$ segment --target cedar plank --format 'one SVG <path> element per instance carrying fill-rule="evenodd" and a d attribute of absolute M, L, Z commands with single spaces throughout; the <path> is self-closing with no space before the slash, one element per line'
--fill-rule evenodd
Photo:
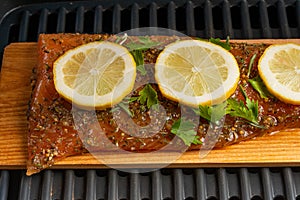
<path fill-rule="evenodd" d="M 27 121 L 26 114 L 31 92 L 30 78 L 32 75 L 32 69 L 37 63 L 37 43 L 12 43 L 5 48 L 3 59 L 0 80 L 0 169 L 25 169 L 27 157 Z M 232 167 L 253 166 L 300 166 L 300 130 L 283 132 L 270 136 L 260 137 L 256 139 L 243 142 L 221 149 L 212 150 L 204 159 L 199 159 L 199 151 L 187 152 L 167 167 L 224 167 L 228 166 Z M 52 168 L 105 168 L 106 166 L 87 153 L 82 155 L 69 157 L 56 163 Z M 130 161 L 120 158 L 120 155 L 112 155 L 109 163 L 113 166 L 133 166 L 130 164 L 137 164 L 146 163 L 147 167 L 154 166 L 158 163 L 163 163 L 163 159 L 152 156 L 146 158 L 136 155 Z M 300 39 L 290 39 L 288 40 L 248 40 L 249 43 L 281 43 L 292 42 L 300 44 Z M 168 155 L 161 155 L 162 157 Z"/>

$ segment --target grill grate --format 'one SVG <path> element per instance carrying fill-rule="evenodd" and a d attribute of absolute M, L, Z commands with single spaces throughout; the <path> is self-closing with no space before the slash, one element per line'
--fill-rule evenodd
<path fill-rule="evenodd" d="M 222 199 L 237 200 L 241 199 L 246 200 L 273 200 L 300 199 L 300 172 L 298 168 L 218 168 L 203 169 L 162 169 L 157 171 L 141 174 L 120 172 L 120 171 L 104 169 L 100 170 L 46 170 L 40 174 L 27 177 L 23 171 L 1 171 L 0 186 L 0 199 L 18 199 L 28 200 L 41 199 L 71 199 L 95 199 L 99 200 L 110 199 L 153 200 L 158 199 L 191 200 L 195 199 L 202 200 L 213 200 Z M 16 172 L 20 175 L 18 179 L 9 176 Z M 18 192 L 9 190 L 9 186 L 18 190 Z M 16 187 L 16 182 L 22 180 L 18 187 Z"/>
<path fill-rule="evenodd" d="M 9 12 L 0 22 L 0 53 L 2 54 L 5 46 L 12 42 L 20 42 L 37 41 L 39 33 L 59 33 L 63 32 L 94 33 L 116 33 L 134 28 L 149 26 L 154 26 L 173 29 L 189 35 L 204 38 L 214 37 L 225 38 L 229 36 L 234 39 L 271 38 L 300 38 L 300 0 L 229 0 L 200 0 L 188 1 L 184 0 L 132 1 L 102 0 L 102 1 L 50 3 L 22 6 Z M 48 170 L 28 178 L 23 170 L 10 171 L 0 170 L 0 200 L 11 199 L 42 199 L 46 200 L 73 199 L 79 200 L 84 199 L 117 199 L 121 200 L 134 199 L 194 200 L 192 199 L 207 200 L 227 199 L 232 200 L 270 200 L 300 199 L 300 168 L 250 168 L 166 169 L 140 174 L 120 172 L 112 169 L 92 170 Z"/>
<path fill-rule="evenodd" d="M 146 26 L 157 26 L 177 30 L 191 36 L 196 36 L 205 38 L 212 37 L 217 37 L 224 38 L 228 35 L 232 38 L 294 38 L 299 37 L 300 19 L 300 2 L 296 0 L 292 0 L 288 1 L 280 0 L 269 3 L 263 0 L 254 1 L 238 0 L 232 3 L 227 0 L 219 1 L 215 0 L 189 1 L 186 2 L 177 0 L 168 2 L 162 1 L 156 3 L 143 1 L 141 3 L 119 2 L 117 5 L 115 1 L 89 2 L 79 2 L 55 4 L 51 3 L 40 5 L 23 6 L 15 10 L 9 14 L 2 20 L 1 26 L 1 36 L 5 38 L 6 42 L 21 41 L 36 41 L 39 33 L 75 32 L 84 33 L 116 33 L 130 29 Z M 8 36 L 13 34 L 13 38 Z"/>
<path fill-rule="evenodd" d="M 50 3 L 22 6 L 8 13 L 0 22 L 0 55 L 2 58 L 4 46 L 12 42 L 37 41 L 39 33 L 59 33 L 63 32 L 78 33 L 117 33 L 134 28 L 151 26 L 167 28 L 179 31 L 188 35 L 204 38 L 216 37 L 217 38 L 225 38 L 229 36 L 234 39 L 244 38 L 248 39 L 257 38 L 296 38 L 300 37 L 300 1 L 296 0 L 272 0 L 269 2 L 262 0 L 249 1 L 245 0 L 237 0 L 232 2 L 227 0 L 211 0 L 189 1 L 177 0 L 171 1 L 163 0 L 155 2 L 145 0 L 140 2 L 128 1 L 107 0 L 99 2 L 74 2 Z"/>
<path fill-rule="evenodd" d="M 14 42 L 37 41 L 39 33 L 59 33 L 63 32 L 78 33 L 117 33 L 134 28 L 151 26 L 167 28 L 179 31 L 190 36 L 195 36 L 203 38 L 208 38 L 212 37 L 221 38 L 225 38 L 228 36 L 235 39 L 244 38 L 248 39 L 257 38 L 296 38 L 300 37 L 300 2 L 297 0 L 290 0 L 285 2 L 284 0 L 272 0 L 269 3 L 264 0 L 257 0 L 253 1 L 241 0 L 232 1 L 224 0 L 211 0 L 189 1 L 177 0 L 171 1 L 163 0 L 155 2 L 145 0 L 140 2 L 128 1 L 107 0 L 99 2 L 75 2 L 49 3 L 23 6 L 16 9 L 7 14 L 1 21 L 0 34 L 1 39 L 0 43 L 1 55 L 3 52 L 3 48 L 9 43 Z"/>

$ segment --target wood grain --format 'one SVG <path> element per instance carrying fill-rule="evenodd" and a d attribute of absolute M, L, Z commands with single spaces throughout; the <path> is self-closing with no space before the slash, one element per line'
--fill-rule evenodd
<path fill-rule="evenodd" d="M 170 167 L 224 167 L 228 166 L 232 167 L 251 166 L 300 166 L 300 129 L 282 132 L 272 135 L 261 137 L 224 148 L 211 151 L 205 158 L 199 158 L 199 151 L 186 152 L 170 164 L 165 159 L 171 153 L 160 153 L 143 156 L 140 154 L 133 154 L 130 158 L 120 154 L 105 153 L 105 161 L 96 159 L 88 153 L 82 155 L 69 157 L 55 164 L 52 168 L 106 168 L 107 164 L 111 167 L 152 167 L 164 165 Z M 30 78 L 32 75 L 32 69 L 37 63 L 37 43 L 13 43 L 5 48 L 0 79 L 0 169 L 22 169 L 26 167 L 27 153 L 27 121 L 26 114 L 31 92 Z M 254 43 L 278 43 L 289 42 L 300 43 L 299 39 L 293 40 L 262 40 L 248 41 Z"/>

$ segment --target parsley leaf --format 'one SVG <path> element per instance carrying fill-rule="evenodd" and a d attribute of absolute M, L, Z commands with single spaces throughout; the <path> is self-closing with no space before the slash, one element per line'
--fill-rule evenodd
<path fill-rule="evenodd" d="M 149 36 L 139 36 L 138 39 L 139 39 L 137 43 L 137 41 L 130 40 L 132 41 L 126 44 L 123 44 L 130 50 L 128 51 L 137 50 L 146 50 L 150 48 L 152 48 L 159 45 L 160 44 L 161 44 L 160 42 L 156 42 L 151 40 Z"/>
<path fill-rule="evenodd" d="M 228 99 L 224 102 L 220 104 L 212 106 L 199 106 L 199 109 L 194 109 L 194 112 L 209 121 L 216 124 L 217 125 L 224 115 L 228 114 L 234 117 L 239 117 L 245 119 L 250 124 L 256 127 L 261 128 L 266 128 L 263 126 L 259 125 L 259 121 L 258 116 L 259 112 L 258 105 L 258 101 L 250 100 L 247 96 L 245 91 L 241 88 L 241 89 L 246 101 L 246 105 L 243 101 L 239 101 L 235 99 L 231 98 Z"/>
<path fill-rule="evenodd" d="M 231 51 L 231 47 L 229 41 L 229 37 L 227 37 L 226 42 L 223 42 L 219 39 L 221 38 L 210 38 L 209 41 L 210 42 L 220 46 L 229 51 L 230 49 Z"/>
<path fill-rule="evenodd" d="M 273 96 L 267 89 L 262 80 L 258 75 L 257 77 L 248 80 L 252 87 L 259 93 L 261 98 L 264 98 L 273 97 Z"/>
<path fill-rule="evenodd" d="M 248 99 L 246 106 L 242 101 L 238 101 L 234 99 L 229 99 L 227 100 L 230 110 L 229 114 L 234 117 L 239 117 L 243 118 L 247 120 L 253 125 L 259 127 L 258 118 L 258 105 L 257 101 L 255 102 Z"/>
<path fill-rule="evenodd" d="M 143 74 L 143 76 L 147 74 L 147 72 L 144 65 L 139 65 L 138 64 L 137 69 L 141 74 L 142 76 Z"/>
<path fill-rule="evenodd" d="M 129 107 L 129 101 L 127 102 L 123 101 L 121 102 L 113 107 L 113 109 L 112 107 L 110 111 L 111 113 L 115 112 L 121 108 L 122 109 L 131 117 L 133 117 L 134 114 L 132 113 Z"/>
<path fill-rule="evenodd" d="M 254 54 L 251 58 L 250 61 L 248 68 L 247 78 L 248 76 L 249 78 L 252 68 L 253 64 L 257 55 L 258 54 Z"/>
<path fill-rule="evenodd" d="M 147 84 L 139 93 L 139 97 L 131 97 L 130 101 L 138 101 L 142 104 L 146 104 L 147 108 L 150 109 L 152 105 L 153 106 L 154 106 L 158 104 L 158 97 L 157 93 L 152 87 L 150 84 Z"/>
<path fill-rule="evenodd" d="M 238 101 L 234 99 L 231 98 L 227 100 L 228 104 L 228 106 L 229 114 L 234 117 L 239 117 L 243 118 L 247 120 L 252 124 L 257 126 L 259 125 L 258 118 L 258 101 L 250 100 L 247 96 L 244 90 L 241 87 L 241 89 L 246 100 L 246 106 L 243 101 Z"/>
<path fill-rule="evenodd" d="M 197 136 L 197 132 L 194 130 L 195 128 L 194 124 L 190 121 L 179 119 L 175 121 L 172 126 L 171 132 L 181 138 L 185 144 L 185 145 L 189 146 L 192 144 L 201 144 L 203 143 L 199 140 L 199 136 Z"/>
<path fill-rule="evenodd" d="M 211 106 L 204 105 L 206 106 L 199 105 L 199 109 L 194 109 L 194 112 L 207 120 L 213 123 L 217 124 L 223 117 L 223 116 L 227 114 L 227 108 L 226 110 L 227 104 L 226 100 L 225 102 L 222 103 L 217 105 Z"/>
<path fill-rule="evenodd" d="M 132 50 L 131 53 L 136 63 L 137 67 L 137 69 L 143 76 L 147 74 L 147 72 L 144 65 L 144 55 L 142 51 L 143 50 Z"/>
<path fill-rule="evenodd" d="M 133 113 L 130 111 L 128 103 L 122 102 L 121 102 L 117 105 L 124 110 L 130 117 L 133 117 Z"/>

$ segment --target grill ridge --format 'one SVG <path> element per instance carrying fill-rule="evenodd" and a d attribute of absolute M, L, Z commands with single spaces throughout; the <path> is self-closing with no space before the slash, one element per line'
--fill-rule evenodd
<path fill-rule="evenodd" d="M 270 28 L 270 25 L 268 15 L 266 3 L 264 0 L 262 0 L 259 4 L 259 11 L 261 22 L 262 32 L 262 36 L 266 38 L 270 38 L 272 35 Z"/>
<path fill-rule="evenodd" d="M 108 199 L 118 199 L 118 195 L 117 197 L 118 191 L 118 186 L 117 188 L 118 184 L 117 177 L 118 177 L 117 175 L 117 171 L 113 170 L 109 170 L 108 175 Z"/>
<path fill-rule="evenodd" d="M 230 9 L 230 5 L 228 0 L 224 0 L 222 8 L 223 16 L 223 36 L 220 36 L 223 38 L 227 36 L 231 36 L 229 37 L 233 38 L 235 37 L 233 32 L 232 25 L 232 21 Z"/>
<path fill-rule="evenodd" d="M 297 1 L 296 4 L 296 11 L 297 15 L 296 13 L 297 18 L 296 16 L 297 20 L 295 21 L 297 21 L 297 25 L 298 29 L 296 30 L 300 31 L 300 1 Z"/>
<path fill-rule="evenodd" d="M 59 9 L 58 14 L 57 21 L 57 25 L 56 32 L 59 33 L 63 33 L 65 31 L 66 17 L 66 12 L 67 12 L 65 8 L 63 7 Z"/>
<path fill-rule="evenodd" d="M 218 178 L 219 194 L 219 198 L 222 199 L 229 199 L 229 195 L 228 180 L 226 174 L 226 172 L 224 168 L 220 168 L 218 171 Z"/>
<path fill-rule="evenodd" d="M 79 6 L 77 10 L 76 11 L 75 27 L 75 32 L 82 33 L 83 33 L 84 29 L 84 8 L 83 6 Z"/>
<path fill-rule="evenodd" d="M 41 199 L 46 200 L 50 200 L 51 198 L 51 193 L 53 185 L 53 172 L 51 171 L 46 171 L 43 176 L 42 190 L 41 195 Z"/>
<path fill-rule="evenodd" d="M 119 4 L 118 4 L 114 6 L 113 10 L 112 25 L 112 33 L 119 33 L 121 30 L 121 8 Z"/>
<path fill-rule="evenodd" d="M 66 170 L 65 172 L 65 176 L 64 181 L 65 179 L 64 185 L 63 192 L 64 196 L 63 194 L 63 199 L 68 200 L 74 198 L 73 196 L 74 192 L 75 177 L 74 172 L 73 170 Z"/>
<path fill-rule="evenodd" d="M 130 190 L 129 194 L 130 192 L 130 197 L 129 199 L 133 200 L 137 200 L 141 199 L 140 188 L 140 184 L 141 182 L 140 177 L 138 173 L 133 173 L 131 174 L 130 175 Z"/>
<path fill-rule="evenodd" d="M 174 2 L 172 0 L 168 5 L 168 28 L 176 30 L 176 17 L 175 12 L 176 6 Z"/>
<path fill-rule="evenodd" d="M 240 171 L 239 175 L 240 177 L 241 193 L 241 199 L 248 200 L 250 200 L 251 194 L 251 187 L 250 183 L 249 176 L 247 168 L 241 168 Z"/>
<path fill-rule="evenodd" d="M 149 12 L 149 26 L 152 27 L 157 27 L 157 4 L 154 2 L 153 1 L 150 5 Z"/>
<path fill-rule="evenodd" d="M 205 33 L 205 37 L 210 38 L 210 37 L 214 37 L 213 19 L 212 8 L 211 2 L 208 0 L 206 0 L 204 4 L 204 16 L 206 16 L 205 19 L 205 28 L 206 32 Z"/>
<path fill-rule="evenodd" d="M 196 186 L 196 199 L 203 200 L 205 200 L 207 196 L 206 183 L 205 185 L 206 181 L 204 169 L 196 169 L 195 172 L 195 176 L 196 182 L 195 180 Z"/>
<path fill-rule="evenodd" d="M 97 33 L 101 33 L 102 31 L 102 23 L 103 25 L 102 21 L 103 13 L 102 9 L 103 10 L 102 6 L 97 6 L 95 10 L 94 23 L 94 32 Z"/>
<path fill-rule="evenodd" d="M 45 33 L 47 29 L 47 23 L 49 10 L 47 8 L 43 8 L 45 9 L 42 9 L 39 20 L 38 30 L 38 34 L 43 33 Z"/>
<path fill-rule="evenodd" d="M 242 33 L 244 34 L 242 34 L 244 38 L 251 38 L 249 39 L 253 38 L 252 30 L 251 25 L 249 11 L 249 6 L 247 1 L 246 0 L 242 0 L 241 3 L 241 12 L 240 10 L 242 17 L 243 15 L 242 26 Z"/>
<path fill-rule="evenodd" d="M 96 193 L 97 189 L 96 184 L 96 171 L 94 170 L 89 170 L 87 171 L 86 186 L 86 199 L 96 199 Z"/>
<path fill-rule="evenodd" d="M 184 191 L 184 187 L 183 174 L 181 169 L 176 169 L 173 171 L 174 175 L 173 173 L 174 189 L 174 200 L 178 200 L 185 199 Z"/>
<path fill-rule="evenodd" d="M 194 4 L 190 1 L 188 1 L 186 7 L 186 31 L 187 35 L 190 35 L 194 36 L 195 34 L 195 28 L 194 11 Z"/>
<path fill-rule="evenodd" d="M 0 200 L 4 200 L 8 199 L 8 195 L 9 183 L 9 171 L 4 171 L 4 170 L 0 172 Z"/>
<path fill-rule="evenodd" d="M 19 40 L 21 42 L 23 42 L 27 40 L 28 29 L 29 23 L 30 12 L 28 11 L 24 11 L 22 17 L 20 24 Z"/>
<path fill-rule="evenodd" d="M 158 171 L 154 171 L 151 176 L 152 180 L 152 194 L 151 192 L 152 196 L 152 199 L 154 200 L 158 200 L 162 198 L 161 193 L 162 195 L 162 182 L 161 178 L 162 180 L 161 173 Z"/>
<path fill-rule="evenodd" d="M 283 174 L 285 186 L 286 194 L 286 199 L 295 199 L 296 197 L 296 193 L 295 189 L 296 189 L 294 180 L 293 179 L 293 174 L 291 168 L 284 168 L 283 170 Z"/>
<path fill-rule="evenodd" d="M 136 3 L 135 2 L 132 6 L 131 13 L 131 27 L 132 29 L 140 27 L 139 26 L 139 5 Z"/>
<path fill-rule="evenodd" d="M 274 199 L 272 197 L 274 193 L 272 185 L 271 177 L 270 176 L 270 172 L 268 168 L 263 168 L 262 171 L 262 179 L 264 195 L 264 199 L 266 200 L 270 200 Z"/>
<path fill-rule="evenodd" d="M 288 22 L 287 17 L 285 6 L 285 2 L 284 4 L 283 0 L 279 0 L 278 2 L 278 6 L 277 13 L 278 11 L 278 16 L 281 16 L 279 17 L 278 18 L 280 27 L 282 36 L 285 38 L 289 38 L 291 35 L 289 30 L 289 26 Z"/>

